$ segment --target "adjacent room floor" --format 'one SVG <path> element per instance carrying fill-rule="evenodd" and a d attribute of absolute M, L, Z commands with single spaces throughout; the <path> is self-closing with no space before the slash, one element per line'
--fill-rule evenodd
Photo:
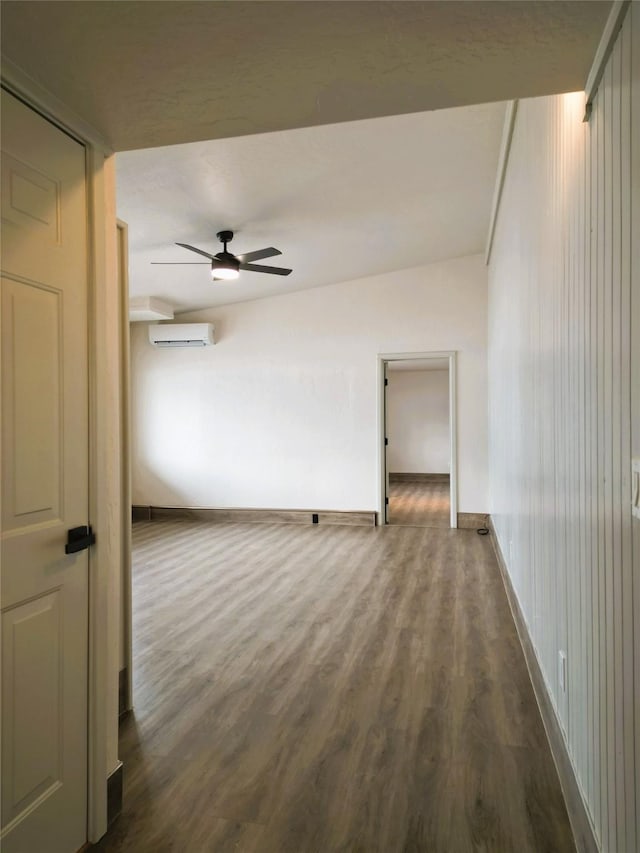
<path fill-rule="evenodd" d="M 563 799 L 489 540 L 472 531 L 393 527 L 374 528 L 162 522 L 137 523 L 134 537 L 135 712 L 122 724 L 120 753 L 125 765 L 125 808 L 98 851 L 304 853 L 355 851 L 362 853 L 463 853 L 467 851 L 537 853 L 575 850 Z"/>
<path fill-rule="evenodd" d="M 390 475 L 389 495 L 388 524 L 408 526 L 420 526 L 438 528 L 450 528 L 450 487 L 448 478 L 444 478 L 428 480 L 421 479 L 398 480 L 396 475 Z"/>

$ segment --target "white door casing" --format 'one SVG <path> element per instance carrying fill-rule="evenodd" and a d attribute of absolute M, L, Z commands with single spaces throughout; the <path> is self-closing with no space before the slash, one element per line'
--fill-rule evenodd
<path fill-rule="evenodd" d="M 89 449 L 87 319 L 87 207 L 85 147 L 3 90 L 2 97 L 2 371 L 2 570 L 0 593 L 2 616 L 2 848 L 5 853 L 45 850 L 49 853 L 74 853 L 87 839 L 88 551 L 65 555 L 68 529 L 87 524 L 89 509 Z"/>
<path fill-rule="evenodd" d="M 458 528 L 457 451 L 457 376 L 456 372 L 457 356 L 456 351 L 440 351 L 438 352 L 386 353 L 378 355 L 378 385 L 379 389 L 378 402 L 379 464 L 381 490 L 379 518 L 388 524 L 388 507 L 385 500 L 389 493 L 389 482 L 385 438 L 387 434 L 387 413 L 386 409 L 387 397 L 387 366 L 389 362 L 441 359 L 446 358 L 448 362 L 449 384 L 449 438 L 450 460 L 450 528 Z"/>
<path fill-rule="evenodd" d="M 382 392 L 383 408 L 384 455 L 384 504 L 383 508 L 384 516 L 384 524 L 389 524 L 389 503 L 390 499 L 389 476 L 388 451 L 388 442 L 389 438 L 388 433 L 388 379 L 387 362 L 383 361 L 383 388 Z"/>

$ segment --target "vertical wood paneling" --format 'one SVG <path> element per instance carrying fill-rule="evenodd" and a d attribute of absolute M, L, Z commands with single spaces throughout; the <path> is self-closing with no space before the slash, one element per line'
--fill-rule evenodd
<path fill-rule="evenodd" d="M 602 835 L 606 849 L 616 849 L 615 828 L 611 816 L 611 809 L 615 807 L 615 780 L 611 776 L 612 717 L 611 702 L 612 627 L 610 618 L 612 577 L 610 569 L 612 564 L 610 527 L 611 517 L 611 424 L 612 412 L 610 375 L 612 343 L 611 336 L 611 261 L 612 247 L 611 230 L 612 178 L 610 165 L 612 153 L 611 138 L 611 61 L 606 68 L 598 98 L 602 119 L 602 143 L 600 147 L 601 170 L 599 192 L 599 215 L 602 237 L 598 247 L 600 276 L 598 291 L 601 297 L 600 338 L 598 349 L 600 393 L 599 416 L 599 466 L 601 545 L 600 577 L 602 586 L 600 608 L 600 631 L 601 656 L 605 663 L 601 696 L 605 732 L 600 742 L 603 767 L 601 782 L 603 812 L 605 818 Z"/>
<path fill-rule="evenodd" d="M 628 86 L 623 105 L 623 112 L 628 107 L 628 117 L 631 133 L 625 143 L 630 145 L 629 181 L 628 188 L 630 197 L 627 201 L 632 225 L 630 238 L 631 320 L 631 444 L 633 457 L 640 457 L 640 47 L 640 17 L 635 6 L 631 8 L 631 33 L 625 28 L 622 35 L 623 43 L 628 46 L 624 52 L 631 66 L 631 77 L 623 83 L 623 89 Z M 633 642 L 630 648 L 636 650 L 635 657 L 625 642 L 626 656 L 625 680 L 626 692 L 625 713 L 627 721 L 625 728 L 634 732 L 635 751 L 627 757 L 628 771 L 626 780 L 632 779 L 636 786 L 633 793 L 629 782 L 628 800 L 635 798 L 636 842 L 640 843 L 640 714 L 637 707 L 637 695 L 640 690 L 640 653 L 636 652 L 640 644 L 640 545 L 640 522 L 635 520 L 631 523 L 632 531 L 631 553 L 625 576 L 625 599 L 630 602 L 626 614 L 628 620 L 626 634 L 632 632 Z M 623 182 L 626 175 L 626 169 L 623 163 Z"/>
<path fill-rule="evenodd" d="M 612 544 L 612 564 L 610 573 L 613 590 L 611 605 L 612 623 L 612 656 L 614 663 L 612 688 L 609 692 L 613 725 L 613 745 L 615 760 L 611 762 L 615 781 L 615 825 L 617 829 L 617 844 L 624 849 L 627 845 L 625 820 L 624 757 L 624 686 L 622 680 L 623 649 L 622 636 L 623 629 L 622 586 L 624 568 L 622 560 L 624 502 L 622 468 L 622 410 L 623 382 L 628 389 L 630 378 L 625 366 L 622 331 L 629 325 L 629 312 L 622 314 L 623 292 L 630 293 L 629 278 L 624 289 L 621 275 L 622 261 L 621 235 L 623 231 L 621 170 L 622 158 L 621 146 L 622 54 L 622 39 L 618 39 L 611 58 L 611 173 L 612 201 L 611 207 L 612 313 L 612 419 L 612 456 L 611 460 L 612 506 L 611 540 Z"/>
<path fill-rule="evenodd" d="M 634 853 L 640 849 L 638 742 L 639 641 L 638 546 L 634 552 L 630 499 L 633 374 L 631 320 L 639 274 L 632 266 L 634 211 L 640 210 L 638 177 L 631 169 L 638 133 L 640 10 L 632 6 L 605 70 L 588 124 L 581 123 L 584 98 L 580 94 L 523 101 L 519 106 L 490 265 L 490 457 L 492 510 L 497 533 L 527 623 L 601 850 L 611 853 Z M 567 690 L 561 688 L 558 665 L 559 651 L 567 655 Z"/>
<path fill-rule="evenodd" d="M 634 312 L 634 304 L 640 309 L 640 145 L 640 41 L 640 14 L 633 12 L 630 24 L 621 32 L 620 137 L 620 159 L 621 217 L 623 225 L 620 236 L 621 280 L 632 282 L 629 291 L 622 289 L 621 314 L 631 318 L 631 323 L 622 323 L 621 334 L 622 352 L 631 351 L 631 363 L 628 367 L 631 386 L 631 421 L 621 420 L 622 447 L 631 446 L 631 456 L 640 455 L 640 323 L 640 310 Z M 636 671 L 640 671 L 640 605 L 635 611 L 636 619 L 634 632 L 634 560 L 640 559 L 640 523 L 622 514 L 622 648 L 623 660 L 622 675 L 624 736 L 621 745 L 624 757 L 623 795 L 626 814 L 636 814 L 636 823 L 629 833 L 631 839 L 635 828 L 635 841 L 640 846 L 640 712 L 637 706 L 637 694 L 640 689 L 640 673 L 634 684 L 634 647 L 636 651 Z M 628 471 L 623 471 L 622 494 L 630 488 Z M 635 595 L 640 589 L 640 576 L 636 563 Z M 635 741 L 635 753 L 625 747 Z M 625 229 L 624 222 L 632 222 L 632 229 Z M 627 385 L 622 378 L 622 394 Z M 637 543 L 634 550 L 634 527 Z M 632 37 L 632 27 L 637 35 Z M 638 730 L 634 735 L 634 724 Z"/>

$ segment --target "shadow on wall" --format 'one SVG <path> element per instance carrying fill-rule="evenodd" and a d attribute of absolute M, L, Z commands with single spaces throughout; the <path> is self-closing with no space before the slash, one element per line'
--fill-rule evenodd
<path fill-rule="evenodd" d="M 134 489 L 132 493 L 132 505 L 137 506 L 179 506 L 184 507 L 189 506 L 188 496 L 176 488 L 175 484 L 161 477 L 152 469 L 138 459 L 137 466 L 136 479 L 144 486 L 140 489 Z M 171 500 L 162 499 L 163 495 L 171 495 Z M 147 495 L 147 499 L 140 499 L 140 493 Z"/>

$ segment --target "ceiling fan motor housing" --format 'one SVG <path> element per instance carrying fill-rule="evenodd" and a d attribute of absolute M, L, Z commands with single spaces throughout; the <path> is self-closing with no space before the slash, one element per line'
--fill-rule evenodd
<path fill-rule="evenodd" d="M 226 251 L 224 251 L 216 254 L 212 262 L 212 268 L 214 271 L 219 267 L 227 269 L 233 269 L 238 272 L 240 268 L 240 262 L 238 258 L 232 254 Z"/>

